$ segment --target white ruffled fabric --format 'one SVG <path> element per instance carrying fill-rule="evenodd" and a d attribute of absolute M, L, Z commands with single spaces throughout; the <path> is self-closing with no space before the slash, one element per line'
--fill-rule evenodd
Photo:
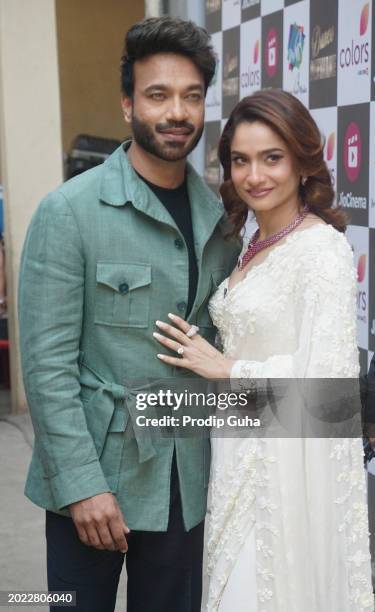
<path fill-rule="evenodd" d="M 242 438 L 212 438 L 212 462 L 206 544 L 208 583 L 204 609 L 208 612 L 359 612 L 373 610 L 365 475 L 361 439 Z M 345 237 L 328 225 L 319 224 L 294 232 L 272 250 L 261 264 L 254 266 L 243 280 L 229 291 L 227 278 L 210 301 L 211 316 L 219 330 L 225 354 L 237 360 L 231 372 L 231 378 L 328 378 L 358 377 L 359 371 L 356 337 L 356 281 L 351 249 Z"/>

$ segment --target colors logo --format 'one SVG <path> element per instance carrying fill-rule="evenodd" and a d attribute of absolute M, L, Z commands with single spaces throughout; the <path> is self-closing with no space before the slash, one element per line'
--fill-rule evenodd
<path fill-rule="evenodd" d="M 357 267 L 357 280 L 360 284 L 364 281 L 366 273 L 366 254 L 362 254 L 359 258 L 358 260 Z"/>
<path fill-rule="evenodd" d="M 333 131 L 329 136 L 326 143 L 326 160 L 330 162 L 333 158 L 335 149 L 335 134 Z"/>
<path fill-rule="evenodd" d="M 302 63 L 303 57 L 303 52 L 305 39 L 304 28 L 303 26 L 299 26 L 295 23 L 290 25 L 288 45 L 288 52 L 287 56 L 289 64 L 289 70 L 293 70 L 294 68 L 299 69 Z"/>
<path fill-rule="evenodd" d="M 357 293 L 357 297 L 358 319 L 365 321 L 365 316 L 360 313 L 366 312 L 367 304 L 367 292 L 361 289 L 358 289 Z M 357 268 L 357 283 L 363 283 L 365 279 L 366 275 L 366 267 L 367 259 L 366 254 L 362 254 L 358 259 Z"/>
<path fill-rule="evenodd" d="M 260 70 L 257 66 L 259 59 L 259 46 L 260 48 L 259 40 L 256 40 L 253 50 L 253 66 L 249 65 L 247 71 L 241 72 L 241 88 L 260 87 Z"/>
<path fill-rule="evenodd" d="M 265 60 L 266 70 L 269 77 L 273 77 L 276 75 L 279 59 L 279 40 L 277 31 L 275 28 L 271 28 L 268 33 L 266 41 L 265 56 Z"/>
<path fill-rule="evenodd" d="M 341 68 L 366 64 L 369 62 L 369 42 L 363 42 L 352 40 L 351 45 L 340 50 L 339 56 L 339 60 Z M 369 3 L 366 3 L 361 12 L 359 27 L 359 34 L 361 37 L 365 35 L 368 29 L 369 13 Z M 364 69 L 360 69 L 360 74 L 368 74 L 368 66 Z"/>
<path fill-rule="evenodd" d="M 360 24 L 360 34 L 361 36 L 365 34 L 367 30 L 369 17 L 369 3 L 367 3 L 363 8 L 361 13 Z"/>
<path fill-rule="evenodd" d="M 259 40 L 257 40 L 254 45 L 253 56 L 253 63 L 254 65 L 257 64 L 259 57 Z"/>
<path fill-rule="evenodd" d="M 358 126 L 355 122 L 351 122 L 346 131 L 344 139 L 344 165 L 347 176 L 350 182 L 354 182 L 357 180 L 360 170 L 362 159 L 362 144 L 360 131 Z"/>

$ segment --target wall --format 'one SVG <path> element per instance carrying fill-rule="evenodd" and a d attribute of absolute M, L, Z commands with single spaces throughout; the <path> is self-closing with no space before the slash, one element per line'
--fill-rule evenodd
<path fill-rule="evenodd" d="M 12 410 L 16 411 L 25 407 L 24 395 L 19 364 L 17 312 L 17 287 L 20 256 L 26 230 L 31 216 L 41 198 L 62 181 L 62 163 L 60 109 L 54 4 L 49 0 L 0 0 L 0 141 L 1 175 L 4 186 L 5 234 L 7 277 L 10 351 L 11 361 Z"/>
<path fill-rule="evenodd" d="M 131 25 L 144 17 L 144 3 L 119 0 L 56 0 L 56 15 L 62 114 L 62 132 L 64 153 L 68 151 L 75 136 L 80 133 L 84 133 L 123 140 L 129 133 L 123 121 L 120 106 L 120 90 L 119 65 L 125 33 Z"/>

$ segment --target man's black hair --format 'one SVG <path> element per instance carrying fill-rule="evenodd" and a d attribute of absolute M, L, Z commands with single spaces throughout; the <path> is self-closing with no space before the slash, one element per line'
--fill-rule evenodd
<path fill-rule="evenodd" d="M 206 91 L 215 73 L 216 63 L 215 55 L 210 41 L 210 37 L 206 30 L 198 26 L 191 21 L 185 21 L 181 19 L 168 17 L 148 18 L 134 24 L 126 34 L 123 54 L 121 60 L 121 88 L 123 94 L 132 97 L 134 89 L 134 72 L 133 68 L 136 61 L 158 53 L 172 53 L 189 58 L 203 75 Z"/>

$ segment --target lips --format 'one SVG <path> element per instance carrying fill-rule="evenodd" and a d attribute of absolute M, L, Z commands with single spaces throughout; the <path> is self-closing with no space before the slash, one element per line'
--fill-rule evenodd
<path fill-rule="evenodd" d="M 274 188 L 266 188 L 268 189 L 256 190 L 247 190 L 247 192 L 251 197 L 258 198 L 263 197 L 269 194 L 273 189 Z"/>
<path fill-rule="evenodd" d="M 172 129 L 158 131 L 169 139 L 175 141 L 184 141 L 189 137 L 192 132 L 192 131 L 186 128 L 170 128 Z"/>
<path fill-rule="evenodd" d="M 191 130 L 188 128 L 168 128 L 170 129 L 159 130 L 163 133 L 182 134 L 187 134 L 187 135 L 191 133 Z"/>

